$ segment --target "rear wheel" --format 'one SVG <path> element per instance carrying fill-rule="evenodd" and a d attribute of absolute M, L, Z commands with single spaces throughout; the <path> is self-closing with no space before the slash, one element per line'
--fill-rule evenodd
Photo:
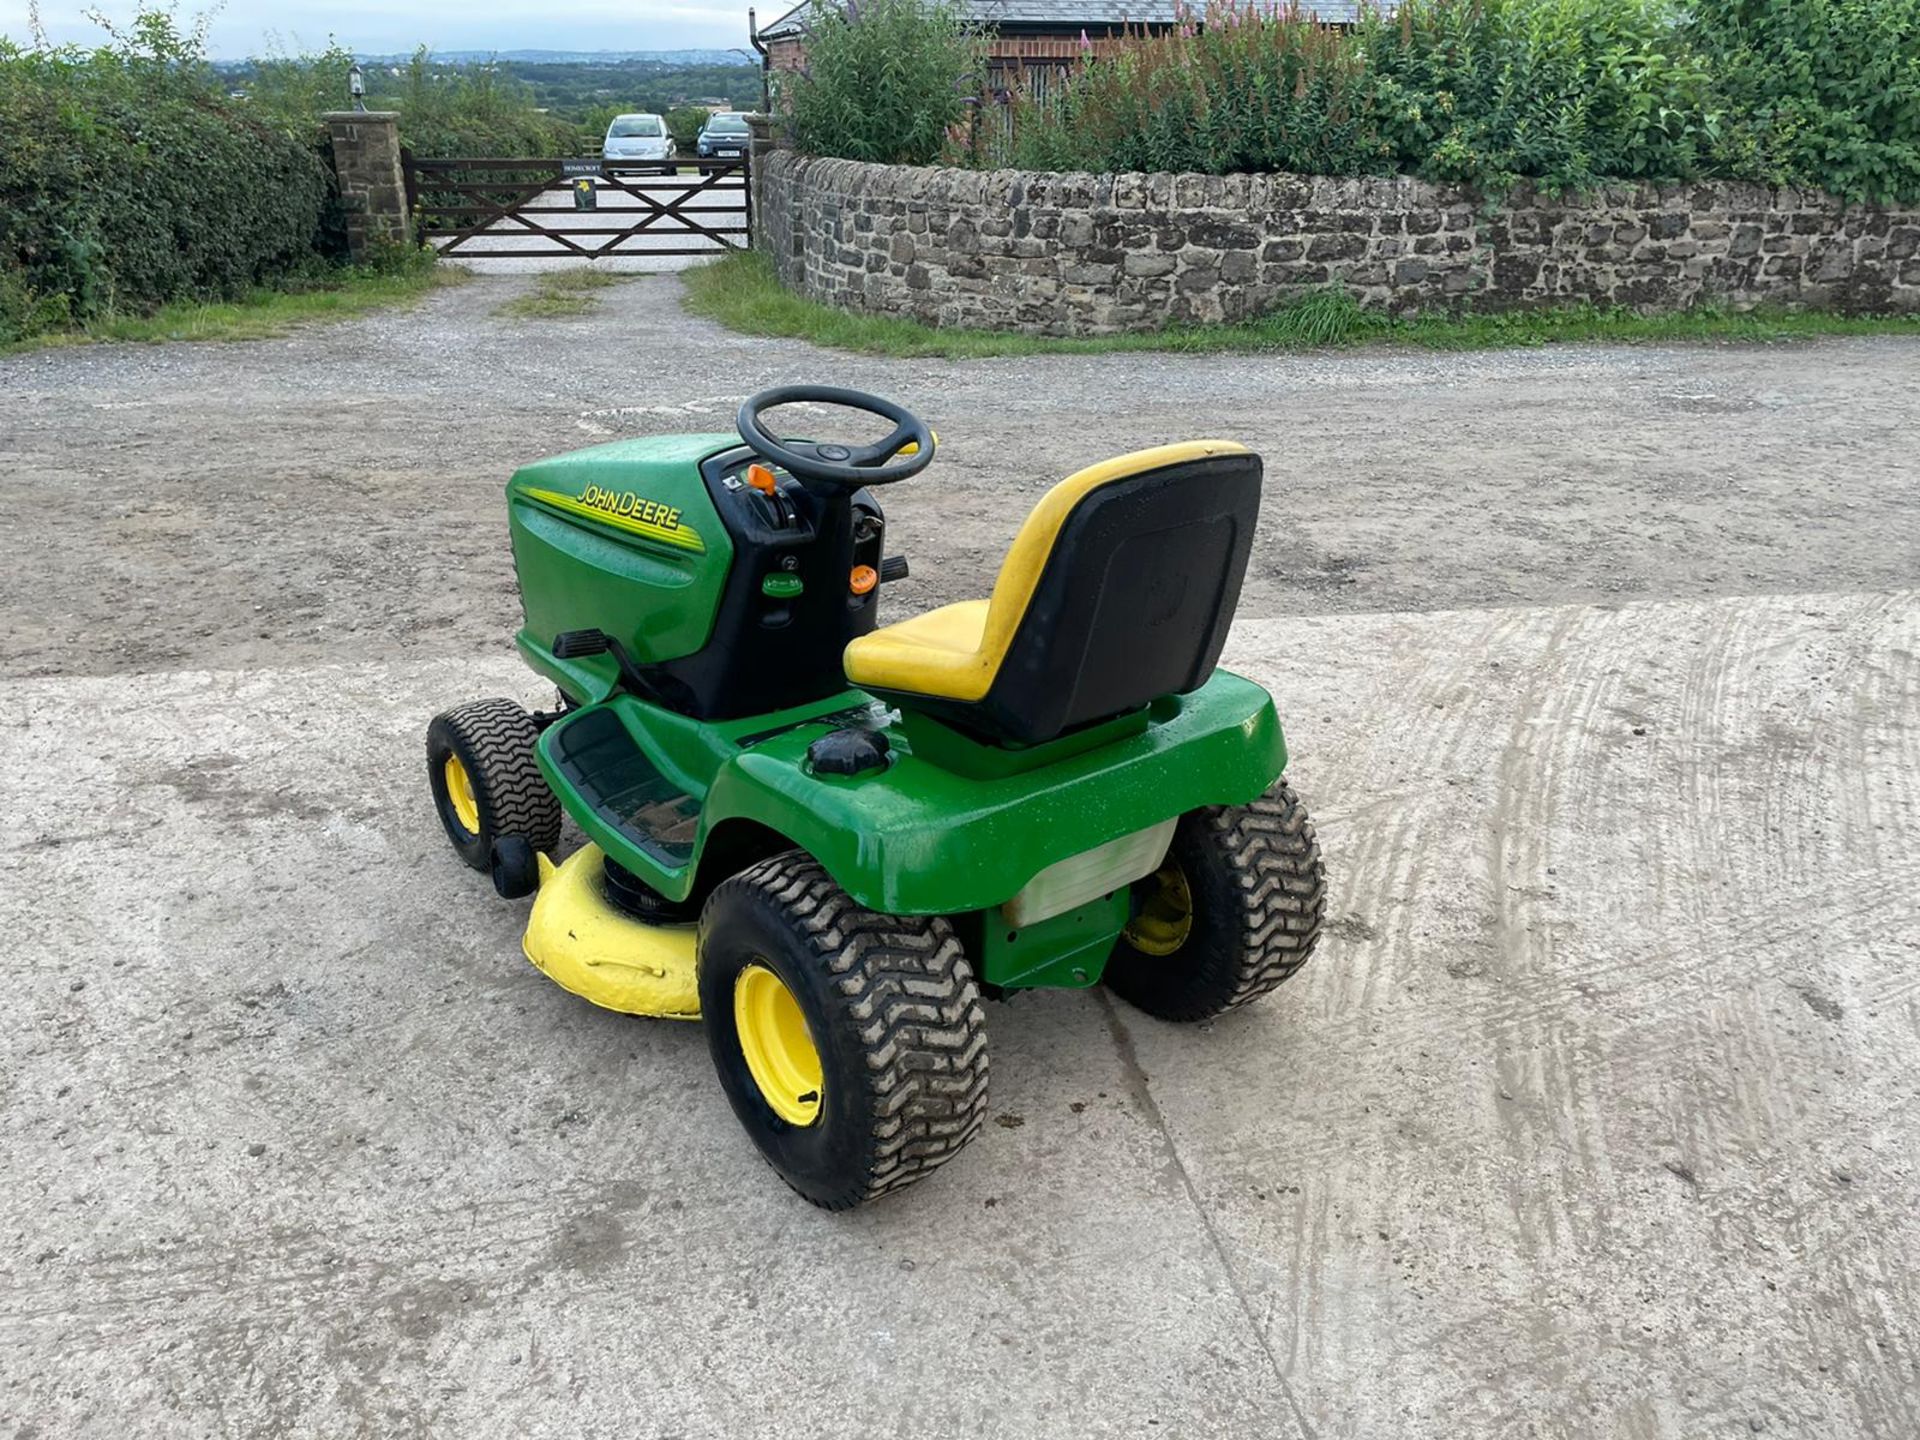
<path fill-rule="evenodd" d="M 956 1154 L 977 1134 L 985 1115 L 988 1067 L 984 1016 L 974 975 L 950 924 L 944 918 L 885 916 L 860 907 L 805 853 L 793 850 L 760 862 L 714 889 L 700 920 L 699 994 L 710 1050 L 723 1088 L 737 1116 L 763 1155 L 787 1184 L 814 1205 L 846 1209 L 919 1180 Z"/>
<path fill-rule="evenodd" d="M 1133 914 L 1106 968 L 1105 981 L 1115 993 L 1151 1015 L 1174 1021 L 1204 1020 L 1264 995 L 1292 976 L 1307 960 L 1318 938 L 1324 904 L 1324 870 L 1312 822 L 1285 780 L 1245 807 L 1209 807 L 1181 817 L 1162 869 L 1134 886 Z"/>
<path fill-rule="evenodd" d="M 479 870 L 493 870 L 495 843 L 506 837 L 520 837 L 531 851 L 550 851 L 558 844 L 562 809 L 540 773 L 533 753 L 540 727 L 532 715 L 511 699 L 494 698 L 469 702 L 436 716 L 429 726 L 426 745 L 429 780 L 440 821 L 455 850 L 468 865 Z"/>

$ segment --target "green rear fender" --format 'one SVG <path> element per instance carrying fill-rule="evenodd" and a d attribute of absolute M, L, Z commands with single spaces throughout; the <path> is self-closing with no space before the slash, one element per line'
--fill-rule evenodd
<path fill-rule="evenodd" d="M 695 868 L 705 864 L 709 843 L 719 864 L 747 834 L 773 832 L 813 855 L 854 899 L 876 912 L 900 914 L 954 914 L 986 909 L 1011 899 L 1040 869 L 1203 805 L 1245 803 L 1265 791 L 1286 767 L 1285 741 L 1271 699 L 1259 685 L 1221 670 L 1198 691 L 1163 705 L 1167 713 L 1136 734 L 1025 773 L 986 779 L 967 778 L 905 751 L 897 725 L 890 732 L 896 755 L 889 768 L 853 778 L 816 777 L 805 767 L 805 749 L 826 727 L 805 724 L 744 749 L 722 763 L 704 800 Z M 679 894 L 693 890 L 692 874 L 680 879 Z"/>

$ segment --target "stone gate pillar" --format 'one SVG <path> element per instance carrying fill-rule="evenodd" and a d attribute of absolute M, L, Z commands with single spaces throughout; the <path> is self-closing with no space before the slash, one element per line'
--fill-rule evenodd
<path fill-rule="evenodd" d="M 751 216 L 750 246 L 770 253 L 771 247 L 764 217 L 762 179 L 764 160 L 775 150 L 776 142 L 772 127 L 772 116 L 762 113 L 752 113 L 745 117 L 750 132 L 748 181 Z"/>
<path fill-rule="evenodd" d="M 341 111 L 327 113 L 324 118 L 330 133 L 352 260 L 362 263 L 383 244 L 409 245 L 412 234 L 395 112 Z"/>

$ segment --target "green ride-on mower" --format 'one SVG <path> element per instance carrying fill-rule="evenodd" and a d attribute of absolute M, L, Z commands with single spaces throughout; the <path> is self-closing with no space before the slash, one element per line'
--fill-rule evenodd
<path fill-rule="evenodd" d="M 1090 466 L 1053 487 L 1019 529 L 990 595 L 878 627 L 880 589 L 907 576 L 906 561 L 884 555 L 885 522 L 872 490 L 916 476 L 935 458 L 934 432 L 902 407 L 852 390 L 793 386 L 762 392 L 740 407 L 738 432 L 616 441 L 524 467 L 508 484 L 509 526 L 526 622 L 516 638 L 525 661 L 559 687 L 558 709 L 536 714 L 507 699 L 476 700 L 435 717 L 426 736 L 432 795 L 454 849 L 509 898 L 537 892 L 523 945 L 531 962 L 567 989 L 614 1011 L 705 1020 L 712 1058 L 734 1112 L 782 1179 L 817 1206 L 845 1208 L 921 1179 L 972 1140 L 986 1116 L 988 1054 L 982 999 L 1031 988 L 1104 986 L 1154 1017 L 1200 1021 L 1266 994 L 1304 964 L 1321 926 L 1322 868 L 1311 822 L 1282 777 L 1287 752 L 1272 700 L 1260 686 L 1216 667 L 1248 563 L 1262 486 L 1259 456 L 1226 440 L 1167 445 Z M 777 438 L 767 412 L 796 402 L 866 411 L 893 427 L 875 444 Z M 591 842 L 556 864 L 563 811 Z"/>

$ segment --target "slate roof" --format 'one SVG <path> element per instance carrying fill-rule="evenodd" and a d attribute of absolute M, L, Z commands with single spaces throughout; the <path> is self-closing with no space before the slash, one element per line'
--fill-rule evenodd
<path fill-rule="evenodd" d="M 958 0 L 959 8 L 974 22 L 990 27 L 1013 26 L 1073 31 L 1085 28 L 1104 31 L 1131 22 L 1137 24 L 1170 25 L 1176 20 L 1173 0 Z M 1302 0 L 1302 9 L 1329 23 L 1350 23 L 1357 19 L 1361 0 Z M 807 5 L 806 0 L 758 31 L 762 39 L 786 38 L 801 33 Z M 1203 11 L 1203 0 L 1188 8 Z"/>

